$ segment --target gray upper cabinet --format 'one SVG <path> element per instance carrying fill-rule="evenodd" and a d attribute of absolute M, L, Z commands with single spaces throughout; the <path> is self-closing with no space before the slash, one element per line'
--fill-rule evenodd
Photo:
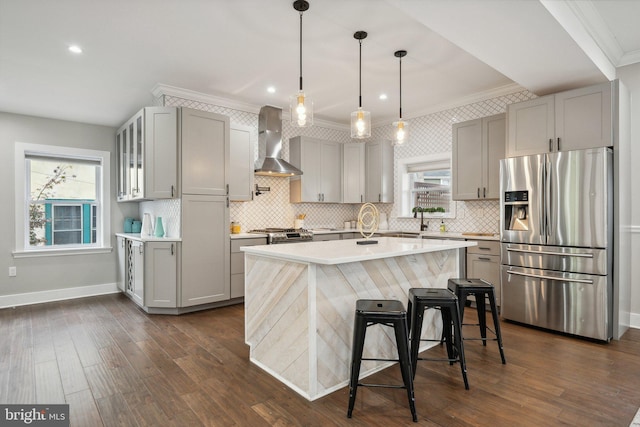
<path fill-rule="evenodd" d="M 508 105 L 507 110 L 508 134 L 506 156 L 512 157 L 550 152 L 609 146 L 613 145 L 612 119 L 614 112 L 612 107 L 615 103 L 618 82 L 614 81 L 545 96 L 524 102 Z"/>
<path fill-rule="evenodd" d="M 254 151 L 251 139 L 251 128 L 246 126 L 232 125 L 230 131 L 230 159 L 229 182 L 229 196 L 231 201 L 248 201 L 253 200 L 254 174 Z"/>
<path fill-rule="evenodd" d="M 182 194 L 200 194 L 205 195 L 228 196 L 228 175 L 230 156 L 229 150 L 230 144 L 229 118 L 223 115 L 187 108 L 181 108 L 181 151 L 182 159 L 181 164 Z"/>
<path fill-rule="evenodd" d="M 303 175 L 290 177 L 290 203 L 312 202 L 340 203 L 342 196 L 342 152 L 340 143 L 302 136 L 290 138 L 289 144 L 290 156 L 290 163 L 303 171 Z"/>
<path fill-rule="evenodd" d="M 360 203 L 364 202 L 365 188 L 365 145 L 360 143 L 349 143 L 347 144 L 342 144 L 343 155 L 342 156 L 342 173 L 343 195 L 342 199 L 343 203 Z"/>
<path fill-rule="evenodd" d="M 365 202 L 369 202 L 374 203 L 378 202 L 387 203 L 393 203 L 393 197 L 394 191 L 393 187 L 394 159 L 394 149 L 390 141 L 375 141 L 365 143 Z"/>
<path fill-rule="evenodd" d="M 505 156 L 506 124 L 505 114 L 496 115 L 454 124 L 452 129 L 453 133 L 452 166 L 452 199 L 459 200 L 499 199 L 499 161 Z"/>
<path fill-rule="evenodd" d="M 178 145 L 177 122 L 177 109 L 173 107 L 146 107 L 141 110 L 118 130 L 116 137 L 116 161 L 117 201 L 164 199 L 177 197 L 177 149 Z"/>

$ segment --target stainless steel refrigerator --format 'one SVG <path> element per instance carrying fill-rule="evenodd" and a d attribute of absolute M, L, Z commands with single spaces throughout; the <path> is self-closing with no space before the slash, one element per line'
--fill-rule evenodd
<path fill-rule="evenodd" d="M 607 341 L 612 338 L 613 324 L 612 302 L 613 230 L 613 190 L 612 151 L 608 148 L 559 152 L 504 159 L 500 165 L 501 264 L 502 298 L 501 314 L 506 319 L 575 335 Z"/>

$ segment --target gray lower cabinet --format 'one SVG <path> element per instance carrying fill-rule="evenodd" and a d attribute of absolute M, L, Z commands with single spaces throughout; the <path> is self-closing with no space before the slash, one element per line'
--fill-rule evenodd
<path fill-rule="evenodd" d="M 159 242 L 151 241 L 145 242 L 135 239 L 131 239 L 118 235 L 118 287 L 122 277 L 123 291 L 138 305 L 146 309 L 151 308 L 177 308 L 178 283 L 177 263 L 179 247 L 179 242 Z"/>
<path fill-rule="evenodd" d="M 117 286 L 120 291 L 125 292 L 126 270 L 126 261 L 127 251 L 126 247 L 127 239 L 121 236 L 116 236 L 117 241 L 117 245 L 116 247 L 118 263 L 117 267 Z"/>
<path fill-rule="evenodd" d="M 231 299 L 244 297 L 244 254 L 240 249 L 240 247 L 246 246 L 267 245 L 267 237 L 262 237 L 260 238 L 234 239 L 231 242 L 231 278 L 230 295 Z"/>
<path fill-rule="evenodd" d="M 328 234 L 314 234 L 313 239 L 314 242 L 319 241 L 341 240 L 341 233 L 330 233 Z"/>
<path fill-rule="evenodd" d="M 500 259 L 500 242 L 496 241 L 476 240 L 477 246 L 467 247 L 466 264 L 466 278 L 482 279 L 494 285 L 497 305 L 501 305 Z"/>
<path fill-rule="evenodd" d="M 145 306 L 149 307 L 166 308 L 175 308 L 177 305 L 177 266 L 178 252 L 180 246 L 178 242 L 146 242 L 144 246 Z"/>

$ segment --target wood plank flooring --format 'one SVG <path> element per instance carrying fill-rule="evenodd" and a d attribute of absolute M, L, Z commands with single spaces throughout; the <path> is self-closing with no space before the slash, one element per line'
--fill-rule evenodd
<path fill-rule="evenodd" d="M 244 343 L 243 306 L 239 305 L 179 316 L 147 315 L 121 294 L 103 296 L 0 310 L 0 403 L 69 403 L 72 426 L 380 426 L 413 425 L 404 390 L 359 388 L 352 420 L 345 417 L 349 392 L 346 387 L 314 402 L 310 403 L 248 361 L 248 348 Z M 434 362 L 419 362 L 415 383 L 419 426 L 628 426 L 640 405 L 640 330 L 630 329 L 621 340 L 605 344 L 564 336 L 504 322 L 502 326 L 507 365 L 501 365 L 496 343 L 491 342 L 485 347 L 478 341 L 467 341 L 465 346 L 470 390 L 465 391 L 458 365 Z M 400 382 L 399 368 L 394 366 L 371 377 L 371 382 Z M 475 311 L 468 309 L 464 320 L 471 321 Z M 465 327 L 468 336 L 476 331 Z M 438 346 L 428 352 L 440 352 Z"/>

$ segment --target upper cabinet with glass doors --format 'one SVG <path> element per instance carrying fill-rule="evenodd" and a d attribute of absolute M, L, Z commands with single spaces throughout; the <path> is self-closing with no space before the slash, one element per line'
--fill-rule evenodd
<path fill-rule="evenodd" d="M 116 158 L 117 200 L 122 201 L 153 199 L 165 199 L 177 197 L 177 164 L 178 142 L 177 124 L 178 116 L 176 107 L 145 107 L 123 125 L 118 131 L 116 137 Z"/>

